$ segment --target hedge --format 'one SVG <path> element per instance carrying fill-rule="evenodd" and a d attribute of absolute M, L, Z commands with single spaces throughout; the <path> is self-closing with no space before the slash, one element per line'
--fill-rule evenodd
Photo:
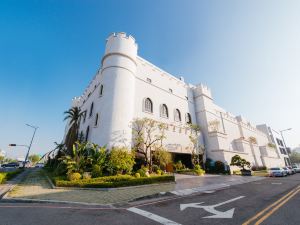
<path fill-rule="evenodd" d="M 13 178 L 17 175 L 23 171 L 23 169 L 17 169 L 17 170 L 9 172 L 0 172 L 0 184 L 4 183 L 4 182 Z"/>
<path fill-rule="evenodd" d="M 53 178 L 54 184 L 59 187 L 70 187 L 91 188 L 112 188 L 129 186 L 133 186 L 149 184 L 158 183 L 170 182 L 174 182 L 176 178 L 172 175 L 153 176 L 151 177 L 143 177 L 137 178 L 133 176 L 127 175 L 121 175 L 119 176 L 111 176 L 103 177 L 88 179 L 84 179 L 73 181 L 62 180 L 61 178 Z"/>

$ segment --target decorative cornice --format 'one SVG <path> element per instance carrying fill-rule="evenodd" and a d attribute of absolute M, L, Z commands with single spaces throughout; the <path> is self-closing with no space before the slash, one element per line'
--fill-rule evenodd
<path fill-rule="evenodd" d="M 103 63 L 106 58 L 113 55 L 117 55 L 125 57 L 129 59 L 137 66 L 137 64 L 136 60 L 129 56 L 125 54 L 117 52 L 111 52 L 113 53 L 109 53 L 105 55 L 104 55 L 101 61 L 101 64 L 103 68 Z"/>

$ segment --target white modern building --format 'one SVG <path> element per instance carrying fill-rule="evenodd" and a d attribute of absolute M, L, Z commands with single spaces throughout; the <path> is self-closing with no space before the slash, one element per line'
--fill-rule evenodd
<path fill-rule="evenodd" d="M 199 143 L 205 147 L 207 156 L 213 160 L 221 160 L 229 165 L 233 155 L 238 154 L 256 166 L 280 166 L 285 164 L 284 157 L 278 150 L 278 144 L 275 149 L 272 144 L 275 141 L 270 138 L 270 134 L 262 129 L 259 129 L 241 116 L 235 116 L 215 104 L 210 89 L 202 84 L 194 85 L 186 83 L 182 77 L 178 78 L 157 67 L 146 60 L 138 56 L 138 46 L 134 38 L 123 33 L 114 33 L 107 38 L 105 51 L 100 68 L 82 95 L 73 99 L 72 106 L 78 106 L 84 111 L 86 116 L 81 122 L 80 131 L 88 141 L 109 147 L 116 146 L 132 146 L 132 132 L 131 123 L 136 118 L 150 118 L 169 125 L 163 145 L 174 155 L 185 155 L 190 157 L 193 148 L 189 137 L 191 130 L 186 127 L 188 123 L 198 124 L 201 128 Z"/>

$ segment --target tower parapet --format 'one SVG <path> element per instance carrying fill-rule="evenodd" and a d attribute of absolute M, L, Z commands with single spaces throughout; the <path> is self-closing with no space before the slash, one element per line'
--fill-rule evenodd
<path fill-rule="evenodd" d="M 126 63 L 125 67 L 130 67 L 127 69 L 134 69 L 136 66 L 136 61 L 138 46 L 134 39 L 131 35 L 127 36 L 125 32 L 122 32 L 118 33 L 114 33 L 110 35 L 107 39 L 106 43 L 105 54 L 102 59 L 102 70 L 103 70 L 115 63 L 117 61 L 113 61 L 110 56 L 120 56 L 118 60 L 122 59 L 122 63 Z M 134 72 L 136 71 L 131 71 Z"/>
<path fill-rule="evenodd" d="M 212 99 L 212 96 L 210 88 L 209 89 L 206 85 L 202 84 L 198 84 L 197 86 L 196 84 L 196 87 L 194 91 L 195 95 L 195 97 L 203 95 L 211 99 Z"/>
<path fill-rule="evenodd" d="M 80 107 L 81 97 L 75 97 L 72 99 L 72 103 L 71 106 L 74 107 Z"/>

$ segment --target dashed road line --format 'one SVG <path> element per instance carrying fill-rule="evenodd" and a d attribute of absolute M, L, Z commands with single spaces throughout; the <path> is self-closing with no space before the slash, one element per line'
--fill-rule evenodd
<path fill-rule="evenodd" d="M 157 222 L 161 224 L 168 225 L 182 225 L 178 223 L 165 218 L 160 216 L 143 210 L 133 207 L 126 209 L 129 211 L 145 217 L 152 220 Z"/>

